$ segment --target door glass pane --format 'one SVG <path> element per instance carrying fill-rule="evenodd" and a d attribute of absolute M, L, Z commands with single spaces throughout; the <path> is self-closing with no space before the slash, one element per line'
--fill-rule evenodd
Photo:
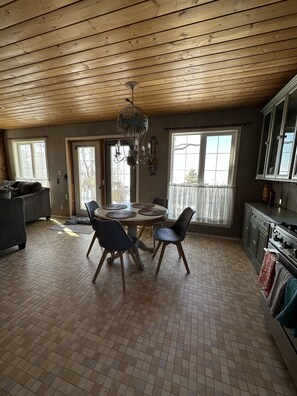
<path fill-rule="evenodd" d="M 270 140 L 269 157 L 267 173 L 269 175 L 273 175 L 275 174 L 275 170 L 278 146 L 282 120 L 284 105 L 284 101 L 283 101 L 275 107 L 275 114 L 273 126 L 272 135 Z"/>
<path fill-rule="evenodd" d="M 130 167 L 125 160 L 117 163 L 114 160 L 116 148 L 115 146 L 111 146 L 110 166 L 111 172 L 111 203 L 115 203 L 130 202 L 131 181 L 131 177 L 130 172 L 131 171 Z M 129 145 L 121 145 L 122 149 L 127 153 L 129 149 Z"/>
<path fill-rule="evenodd" d="M 279 170 L 278 174 L 281 176 L 286 177 L 289 175 L 291 161 L 293 152 L 295 131 L 297 112 L 297 91 L 294 91 L 294 93 L 290 95 L 289 99 L 287 116 L 286 123 L 282 140 L 282 144 L 280 162 Z"/>
<path fill-rule="evenodd" d="M 80 207 L 83 211 L 85 208 L 84 203 L 92 200 L 96 200 L 96 174 L 95 151 L 95 147 L 78 147 L 78 158 L 79 180 L 80 202 Z"/>
<path fill-rule="evenodd" d="M 266 154 L 267 150 L 268 138 L 270 127 L 271 116 L 271 112 L 270 112 L 264 116 L 263 128 L 262 135 L 260 151 L 259 158 L 257 174 L 260 175 L 264 175 L 264 170 Z"/>

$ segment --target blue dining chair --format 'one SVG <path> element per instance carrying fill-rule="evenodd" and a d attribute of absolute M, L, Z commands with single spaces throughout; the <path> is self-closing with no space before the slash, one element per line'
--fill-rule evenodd
<path fill-rule="evenodd" d="M 133 250 L 137 242 L 137 238 L 133 238 L 129 237 L 120 222 L 116 220 L 101 220 L 94 217 L 93 222 L 94 231 L 100 245 L 104 250 L 100 260 L 96 271 L 92 281 L 94 284 L 105 260 L 108 253 L 110 253 L 113 261 L 116 251 L 120 257 L 123 291 L 126 292 L 125 281 L 123 254 L 126 251 L 130 253 L 137 267 L 139 267 L 139 264 Z"/>
<path fill-rule="evenodd" d="M 99 205 L 96 201 L 92 200 L 93 201 L 87 202 L 85 204 L 86 208 L 91 225 L 94 230 L 93 224 L 93 220 L 95 217 L 95 211 L 98 207 L 99 209 Z M 94 233 L 90 244 L 87 252 L 86 257 L 88 257 L 95 241 L 96 239 L 96 233 Z"/>
<path fill-rule="evenodd" d="M 153 259 L 162 244 L 162 247 L 155 275 L 157 275 L 160 269 L 161 263 L 164 255 L 165 249 L 167 245 L 172 244 L 176 245 L 180 257 L 182 257 L 187 272 L 189 275 L 190 271 L 188 265 L 181 242 L 185 239 L 187 229 L 190 222 L 195 212 L 189 207 L 185 208 L 176 221 L 171 227 L 167 228 L 164 227 L 155 229 L 153 234 L 154 238 L 158 243 L 157 247 L 154 252 Z"/>

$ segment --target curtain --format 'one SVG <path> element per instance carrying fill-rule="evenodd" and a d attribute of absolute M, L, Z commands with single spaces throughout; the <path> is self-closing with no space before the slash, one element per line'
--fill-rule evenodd
<path fill-rule="evenodd" d="M 189 206 L 194 210 L 196 210 L 193 220 L 198 222 L 212 224 L 217 224 L 231 226 L 234 203 L 235 186 L 198 186 L 179 184 L 169 184 L 168 214 L 170 219 L 176 219 L 184 209 Z"/>

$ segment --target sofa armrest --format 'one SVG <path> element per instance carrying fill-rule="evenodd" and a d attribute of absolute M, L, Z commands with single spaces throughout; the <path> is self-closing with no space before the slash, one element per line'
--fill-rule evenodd
<path fill-rule="evenodd" d="M 27 239 L 25 220 L 24 209 L 24 200 L 22 199 L 14 200 L 16 199 L 2 199 L 0 202 L 0 236 L 1 234 L 0 243 L 0 250 L 4 250 L 17 245 L 21 248 L 25 247 Z"/>

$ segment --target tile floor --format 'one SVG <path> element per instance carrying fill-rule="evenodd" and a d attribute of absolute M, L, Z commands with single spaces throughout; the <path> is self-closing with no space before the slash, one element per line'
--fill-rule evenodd
<path fill-rule="evenodd" d="M 188 276 L 179 260 L 174 246 L 168 247 L 159 275 L 155 278 L 156 259 L 152 262 L 150 253 L 142 253 L 146 271 L 140 273 L 126 256 L 125 263 L 127 292 L 123 295 L 119 264 L 104 265 L 95 285 L 91 282 L 101 252 L 96 243 L 88 260 L 85 256 L 92 235 L 62 233 L 48 229 L 55 221 L 40 220 L 28 225 L 28 242 L 25 250 L 0 255 L 1 336 L 0 365 L 0 395 L 217 395 L 297 395 L 296 391 L 267 327 L 259 306 L 260 292 L 256 274 L 238 242 L 198 236 L 188 236 L 183 245 L 192 271 Z"/>

